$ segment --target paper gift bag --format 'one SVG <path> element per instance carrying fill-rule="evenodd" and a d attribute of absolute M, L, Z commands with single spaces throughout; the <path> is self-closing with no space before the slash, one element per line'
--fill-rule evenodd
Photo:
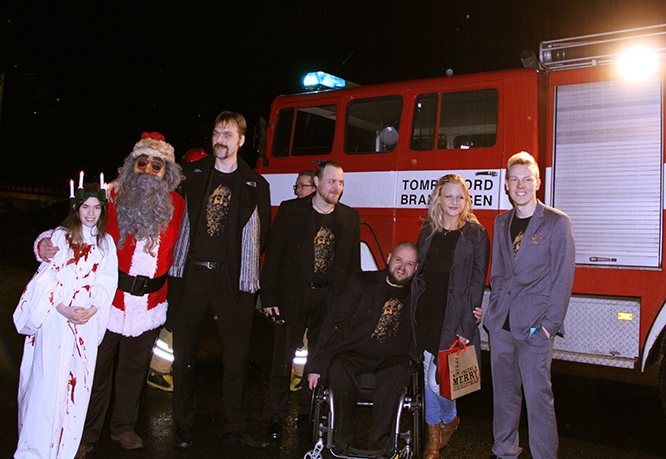
<path fill-rule="evenodd" d="M 439 355 L 440 389 L 440 395 L 453 400 L 480 389 L 480 373 L 474 345 L 466 346 L 461 346 L 460 342 L 456 340 L 448 350 L 439 351 Z"/>

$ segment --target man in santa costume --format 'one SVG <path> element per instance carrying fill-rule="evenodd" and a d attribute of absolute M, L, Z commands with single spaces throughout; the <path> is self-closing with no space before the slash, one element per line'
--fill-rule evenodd
<path fill-rule="evenodd" d="M 116 395 L 110 421 L 111 438 L 127 449 L 142 448 L 143 442 L 134 430 L 138 417 L 140 397 L 149 367 L 153 346 L 160 328 L 166 321 L 167 303 L 167 273 L 173 261 L 173 250 L 178 237 L 185 207 L 184 199 L 174 191 L 182 179 L 181 168 L 175 161 L 173 148 L 160 133 L 144 133 L 119 170 L 118 184 L 111 193 L 113 204 L 109 206 L 108 233 L 113 237 L 118 249 L 119 283 L 111 309 L 108 329 L 99 348 L 92 393 L 81 443 L 76 458 L 83 458 L 100 436 L 113 391 Z M 46 240 L 40 242 L 41 234 L 37 242 L 42 259 L 50 258 L 54 253 Z M 113 367 L 116 357 L 118 361 L 114 379 Z"/>

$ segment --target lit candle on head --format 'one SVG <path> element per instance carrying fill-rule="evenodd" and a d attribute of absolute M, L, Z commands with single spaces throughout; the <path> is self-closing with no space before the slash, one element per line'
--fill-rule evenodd
<path fill-rule="evenodd" d="M 102 171 L 100 174 L 100 190 L 105 189 L 104 184 L 104 175 Z"/>
<path fill-rule="evenodd" d="M 75 197 L 74 192 L 74 180 L 71 180 L 70 178 L 70 184 L 69 182 L 70 188 L 70 198 L 74 198 Z"/>
<path fill-rule="evenodd" d="M 85 172 L 81 171 L 79 177 L 79 184 L 78 188 L 82 189 L 83 187 L 84 173 Z"/>

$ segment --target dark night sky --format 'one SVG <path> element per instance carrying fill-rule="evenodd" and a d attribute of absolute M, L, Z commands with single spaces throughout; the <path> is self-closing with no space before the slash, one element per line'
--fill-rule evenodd
<path fill-rule="evenodd" d="M 268 117 L 271 100 L 279 94 L 301 91 L 301 79 L 308 70 L 324 70 L 363 85 L 440 76 L 450 67 L 457 74 L 521 67 L 519 55 L 523 49 L 538 49 L 539 41 L 666 23 L 665 0 L 451 1 L 412 1 L 263 2 L 244 1 L 208 3 L 140 2 L 123 7 L 123 2 L 81 2 L 84 6 L 66 6 L 69 2 L 51 2 L 50 7 L 24 0 L 0 8 L 0 70 L 5 76 L 0 125 L 1 182 L 65 184 L 81 169 L 95 176 L 102 170 L 110 179 L 143 131 L 160 131 L 175 148 L 177 159 L 192 147 L 208 146 L 212 120 L 224 108 L 245 114 L 251 129 L 260 116 Z M 252 155 L 249 138 L 242 154 Z"/>

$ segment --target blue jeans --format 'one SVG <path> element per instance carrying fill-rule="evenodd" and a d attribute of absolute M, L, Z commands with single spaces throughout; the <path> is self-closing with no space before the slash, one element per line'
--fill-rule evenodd
<path fill-rule="evenodd" d="M 435 365 L 434 358 L 428 351 L 424 351 L 424 371 L 425 413 L 425 417 L 426 423 L 432 425 L 439 424 L 440 420 L 444 425 L 452 422 L 457 415 L 456 400 L 451 400 L 439 395 L 439 386 L 436 381 L 435 376 L 438 369 Z"/>

